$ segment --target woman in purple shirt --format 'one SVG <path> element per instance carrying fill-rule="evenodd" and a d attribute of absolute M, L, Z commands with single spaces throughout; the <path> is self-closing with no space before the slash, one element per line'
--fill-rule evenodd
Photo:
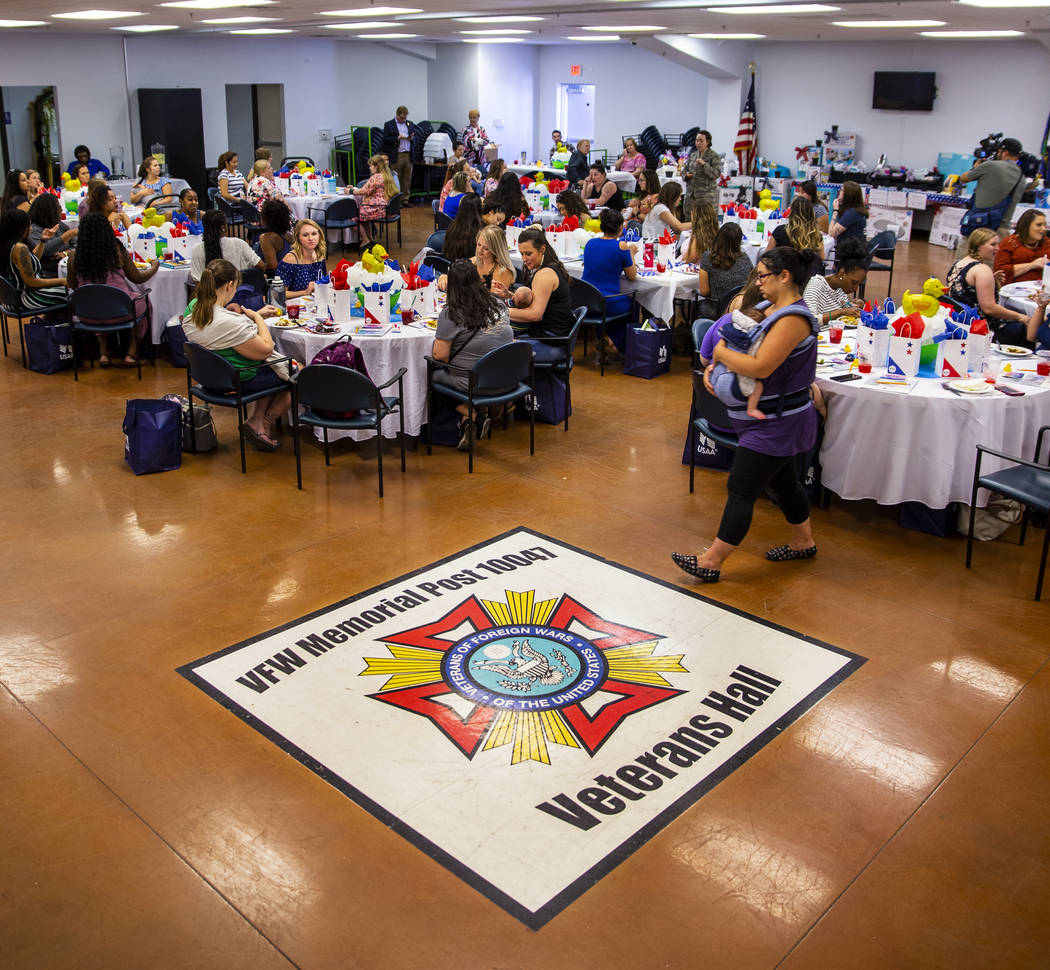
<path fill-rule="evenodd" d="M 729 349 L 723 340 L 714 347 L 713 362 L 721 362 L 738 374 L 763 381 L 763 391 L 759 407 L 765 416 L 760 420 L 749 418 L 745 411 L 733 412 L 733 424 L 740 437 L 727 482 L 728 497 L 715 542 L 698 556 L 672 552 L 672 560 L 686 572 L 706 583 L 718 582 L 723 561 L 740 545 L 749 530 L 755 501 L 767 486 L 774 492 L 791 529 L 790 542 L 767 551 L 766 558 L 775 561 L 813 558 L 817 552 L 810 525 L 808 498 L 797 476 L 796 457 L 811 450 L 816 440 L 817 416 L 808 390 L 815 377 L 817 323 L 799 295 L 810 271 L 804 254 L 784 246 L 766 252 L 758 263 L 757 282 L 769 305 L 759 305 L 771 322 L 754 356 Z M 711 390 L 708 370 L 705 374 L 705 385 Z"/>

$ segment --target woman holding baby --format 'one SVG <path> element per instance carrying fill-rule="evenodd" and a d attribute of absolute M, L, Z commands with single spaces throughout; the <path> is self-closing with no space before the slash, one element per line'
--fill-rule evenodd
<path fill-rule="evenodd" d="M 728 495 L 717 537 L 709 548 L 698 555 L 672 553 L 672 560 L 684 571 L 706 583 L 718 582 L 723 561 L 741 544 L 749 529 L 756 499 L 768 486 L 775 494 L 790 527 L 790 541 L 767 551 L 766 558 L 772 561 L 811 559 L 817 552 L 810 525 L 808 498 L 797 476 L 796 458 L 812 450 L 817 435 L 817 415 L 809 392 L 815 376 L 818 324 L 802 299 L 800 290 L 809 277 L 810 267 L 819 258 L 815 253 L 780 246 L 765 253 L 758 263 L 757 282 L 765 301 L 756 308 L 763 320 L 752 332 L 752 353 L 730 349 L 723 340 L 715 346 L 713 359 L 737 374 L 763 382 L 758 407 L 760 417 L 734 410 L 732 423 L 740 438 L 726 484 Z M 704 384 L 711 393 L 710 368 L 705 373 Z M 758 334 L 763 337 L 754 350 Z"/>

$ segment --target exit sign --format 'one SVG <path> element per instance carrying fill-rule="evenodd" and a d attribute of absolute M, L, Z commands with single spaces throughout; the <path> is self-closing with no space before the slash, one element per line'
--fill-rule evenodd
<path fill-rule="evenodd" d="M 582 76 L 582 65 L 574 64 L 570 66 L 570 75 L 575 77 Z"/>

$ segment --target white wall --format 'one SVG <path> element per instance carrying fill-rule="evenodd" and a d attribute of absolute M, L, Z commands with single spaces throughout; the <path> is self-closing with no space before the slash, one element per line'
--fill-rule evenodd
<path fill-rule="evenodd" d="M 706 126 L 708 79 L 694 71 L 641 48 L 623 44 L 580 44 L 539 46 L 536 140 L 533 147 L 545 156 L 548 151 L 551 131 L 555 127 L 558 83 L 592 83 L 596 85 L 596 137 L 593 144 L 594 149 L 607 149 L 612 159 L 622 151 L 622 135 L 634 134 L 652 123 L 663 133 L 680 133 L 696 125 Z M 574 78 L 569 72 L 571 64 L 582 65 L 582 75 Z"/>
<path fill-rule="evenodd" d="M 932 168 L 940 151 L 970 154 L 981 137 L 998 130 L 1020 139 L 1028 151 L 1038 154 L 1048 107 L 1046 93 L 1050 86 L 1050 52 L 1037 42 L 941 42 L 931 40 L 890 44 L 757 44 L 757 96 L 759 153 L 793 169 L 795 162 L 794 146 L 814 143 L 834 123 L 858 134 L 859 158 L 872 165 L 884 151 L 890 164 Z M 939 93 L 932 112 L 875 111 L 871 107 L 874 70 L 934 71 Z"/>
<path fill-rule="evenodd" d="M 479 72 L 480 82 L 479 107 L 482 122 L 490 139 L 500 146 L 500 156 L 510 163 L 524 150 L 531 156 L 537 141 L 536 118 L 539 69 L 539 46 L 524 45 L 479 45 Z M 496 121 L 502 121 L 502 127 L 496 127 Z"/>
<path fill-rule="evenodd" d="M 24 170 L 36 167 L 36 154 L 33 144 L 33 122 L 30 104 L 41 92 L 43 88 L 34 86 L 22 87 L 4 86 L 3 91 L 4 110 L 11 115 L 11 123 L 6 130 L 9 158 L 9 167 Z"/>
<path fill-rule="evenodd" d="M 417 121 L 422 120 L 447 121 L 459 134 L 468 125 L 468 111 L 476 108 L 480 110 L 479 98 L 479 58 L 481 44 L 436 44 L 436 56 L 429 66 L 427 82 L 428 92 L 429 114 L 423 114 L 409 99 L 404 102 L 410 109 L 410 117 Z"/>

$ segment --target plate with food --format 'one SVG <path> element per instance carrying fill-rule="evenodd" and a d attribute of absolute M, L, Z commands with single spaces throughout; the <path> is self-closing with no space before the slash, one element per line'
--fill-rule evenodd
<path fill-rule="evenodd" d="M 272 325 L 281 328 L 289 329 L 301 327 L 303 325 L 300 320 L 291 318 L 286 316 L 279 316 L 272 319 Z"/>
<path fill-rule="evenodd" d="M 1001 355 L 1011 357 L 1028 357 L 1033 356 L 1033 351 L 1024 347 L 1013 345 L 994 344 L 993 349 Z"/>
<path fill-rule="evenodd" d="M 994 389 L 994 385 L 982 379 L 959 379 L 946 382 L 946 387 L 962 394 L 975 395 L 990 394 Z"/>

